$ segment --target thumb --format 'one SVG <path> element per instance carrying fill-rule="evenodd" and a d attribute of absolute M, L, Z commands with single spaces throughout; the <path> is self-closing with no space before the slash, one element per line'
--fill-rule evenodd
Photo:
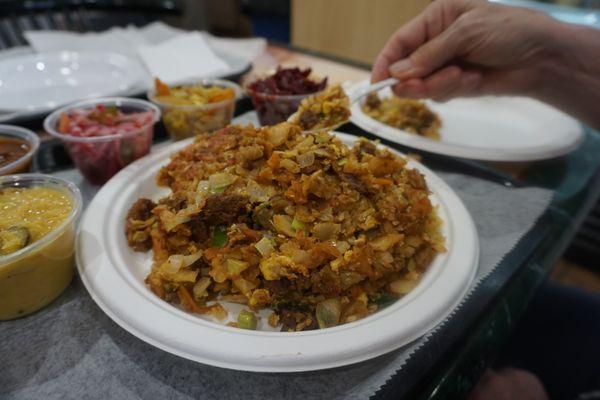
<path fill-rule="evenodd" d="M 404 80 L 410 78 L 417 78 L 424 77 L 441 68 L 454 59 L 457 55 L 461 41 L 454 29 L 449 28 L 438 35 L 415 50 L 409 57 L 393 63 L 389 68 L 390 75 L 400 80 Z"/>

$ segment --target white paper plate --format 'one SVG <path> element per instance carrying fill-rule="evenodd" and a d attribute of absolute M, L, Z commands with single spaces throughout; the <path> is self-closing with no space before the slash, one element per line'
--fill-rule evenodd
<path fill-rule="evenodd" d="M 431 171 L 419 164 L 411 161 L 412 166 L 418 168 L 425 175 L 432 193 L 432 200 L 438 207 L 449 251 L 437 256 L 419 284 L 411 293 L 390 306 L 364 319 L 330 329 L 292 333 L 261 331 L 249 331 L 233 328 L 183 311 L 156 297 L 143 282 L 150 269 L 150 255 L 133 252 L 128 246 L 124 236 L 124 218 L 131 204 L 140 197 L 158 198 L 167 192 L 155 186 L 155 176 L 160 166 L 169 162 L 169 156 L 189 143 L 190 140 L 176 143 L 133 163 L 115 176 L 103 187 L 90 204 L 81 222 L 77 248 L 78 268 L 82 281 L 97 304 L 119 325 L 137 337 L 165 351 L 206 364 L 240 370 L 278 372 L 307 371 L 341 366 L 372 358 L 405 345 L 426 333 L 445 318 L 463 297 L 478 267 L 479 245 L 475 227 L 467 210 L 452 190 Z M 350 135 L 338 134 L 346 143 L 350 144 L 356 139 Z M 261 318 L 259 328 L 267 327 L 266 318 Z M 269 315 L 265 309 L 261 316 Z M 227 308 L 234 305 L 224 303 Z"/>
<path fill-rule="evenodd" d="M 365 130 L 383 138 L 406 146 L 434 153 L 488 161 L 530 161 L 554 158 L 565 154 L 576 148 L 583 141 L 583 134 L 580 124 L 574 119 L 554 108 L 533 99 L 521 97 L 487 97 L 454 99 L 446 103 L 426 102 L 431 109 L 438 114 L 442 122 L 441 141 L 436 141 L 394 128 L 369 117 L 361 109 L 359 102 L 353 103 L 351 121 Z M 348 89 L 349 96 L 355 91 L 368 85 L 368 81 L 362 81 Z M 379 92 L 382 97 L 392 96 L 390 89 L 386 88 Z"/>
<path fill-rule="evenodd" d="M 104 52 L 64 52 L 30 55 L 0 60 L 0 110 L 16 112 L 44 112 L 77 100 L 124 93 L 132 89 L 139 82 L 140 69 L 131 59 L 123 55 Z"/>
<path fill-rule="evenodd" d="M 92 75 L 99 70 L 95 65 L 91 71 L 87 67 L 89 63 L 84 64 L 85 71 L 80 68 L 77 72 L 77 77 L 85 75 L 83 83 L 91 79 L 95 81 L 92 85 L 86 88 L 80 85 L 71 86 L 74 81 L 67 81 L 68 76 L 62 76 L 57 80 L 40 82 L 44 77 L 43 72 L 30 71 L 32 65 L 37 68 L 37 57 L 48 57 L 43 55 L 36 55 L 29 46 L 0 52 L 0 122 L 6 122 L 17 121 L 24 118 L 34 118 L 43 116 L 57 108 L 72 102 L 89 98 L 103 96 L 133 96 L 144 93 L 153 86 L 153 78 L 139 60 L 129 58 L 125 55 L 95 52 L 96 55 L 101 54 L 110 63 L 122 64 L 122 58 L 126 58 L 125 65 L 133 85 L 127 85 L 127 89 L 121 90 L 124 85 L 111 82 L 107 85 L 105 79 L 105 75 Z M 251 63 L 240 57 L 214 49 L 216 53 L 227 65 L 227 69 L 209 76 L 204 76 L 197 78 L 221 78 L 236 77 L 251 69 Z M 58 53 L 50 53 L 49 56 L 54 57 L 61 55 L 68 57 L 78 54 L 86 54 L 86 58 L 93 52 L 79 53 L 70 51 Z M 6 68 L 15 79 L 11 79 L 10 85 L 6 86 L 2 68 Z M 29 85 L 33 91 L 41 90 L 42 98 L 30 91 L 23 93 L 22 88 Z M 68 101 L 58 86 L 64 87 L 65 83 L 68 87 Z M 99 80 L 101 84 L 101 91 L 87 91 L 92 87 L 96 87 Z M 17 98 L 17 101 L 2 95 L 9 93 Z M 22 84 L 29 79 L 35 74 L 35 79 L 26 85 Z M 104 66 L 110 68 L 112 67 L 105 62 Z M 59 69 L 60 73 L 68 71 Z M 25 65 L 29 66 L 25 73 Z M 49 71 L 48 67 L 45 63 L 45 68 Z"/>

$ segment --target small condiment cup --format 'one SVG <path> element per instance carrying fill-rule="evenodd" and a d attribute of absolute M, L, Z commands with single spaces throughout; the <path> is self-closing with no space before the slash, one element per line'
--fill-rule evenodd
<path fill-rule="evenodd" d="M 235 95 L 234 99 L 225 100 L 220 102 L 201 105 L 177 105 L 161 101 L 154 88 L 147 92 L 148 99 L 158 106 L 161 110 L 163 123 L 171 138 L 176 141 L 191 137 L 201 133 L 209 133 L 222 128 L 230 124 L 234 114 L 236 105 L 236 100 L 240 97 L 242 92 L 240 86 L 233 82 L 220 79 L 201 79 L 203 80 L 187 83 L 179 86 L 196 86 L 201 85 L 206 87 L 215 86 L 226 88 L 230 88 L 234 91 Z"/>
<path fill-rule="evenodd" d="M 61 139 L 71 158 L 83 175 L 92 183 L 98 185 L 103 184 L 125 166 L 149 153 L 152 143 L 155 123 L 160 119 L 160 110 L 153 104 L 144 100 L 117 97 L 113 98 L 103 98 L 83 101 L 72 104 L 55 111 L 44 120 L 44 128 L 51 135 Z M 125 131 L 110 135 L 83 137 L 62 133 L 57 130 L 61 114 L 76 109 L 91 109 L 99 105 L 107 107 L 117 107 L 122 113 L 145 112 L 151 111 L 154 115 L 148 123 L 133 131 Z"/>
<path fill-rule="evenodd" d="M 253 90 L 248 87 L 245 89 L 251 99 L 258 116 L 259 121 L 262 126 L 271 126 L 286 121 L 291 115 L 297 111 L 302 100 L 310 96 L 317 95 L 322 91 L 312 93 L 292 95 L 285 95 L 264 93 Z"/>
<path fill-rule="evenodd" d="M 47 187 L 63 191 L 69 195 L 72 203 L 72 208 L 66 219 L 55 229 L 38 240 L 15 252 L 4 256 L 0 255 L 0 320 L 6 320 L 24 316 L 42 308 L 59 296 L 68 286 L 74 275 L 74 266 L 76 223 L 81 211 L 83 202 L 80 191 L 73 183 L 59 178 L 41 174 L 19 174 L 0 177 L 0 189 L 15 188 Z"/>
<path fill-rule="evenodd" d="M 17 126 L 0 124 L 0 138 L 4 137 L 5 138 L 14 139 L 25 142 L 28 145 L 29 149 L 23 156 L 6 165 L 0 167 L 0 175 L 6 175 L 26 172 L 29 170 L 32 160 L 40 145 L 40 140 L 37 134 L 30 130 Z"/>

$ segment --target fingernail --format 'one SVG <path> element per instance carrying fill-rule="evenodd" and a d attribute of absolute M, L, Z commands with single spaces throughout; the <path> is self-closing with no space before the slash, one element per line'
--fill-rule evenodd
<path fill-rule="evenodd" d="M 391 75 L 395 76 L 403 73 L 407 71 L 412 68 L 412 64 L 410 60 L 408 59 L 404 59 L 394 63 L 389 67 L 389 71 Z"/>

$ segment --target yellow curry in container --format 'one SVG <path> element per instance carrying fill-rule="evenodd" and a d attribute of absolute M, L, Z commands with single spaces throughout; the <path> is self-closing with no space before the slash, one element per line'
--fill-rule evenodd
<path fill-rule="evenodd" d="M 242 91 L 238 85 L 229 81 L 217 79 L 207 79 L 188 85 L 169 86 L 156 78 L 154 90 L 148 91 L 148 98 L 160 107 L 163 122 L 167 131 L 173 140 L 179 140 L 195 136 L 202 133 L 211 132 L 222 128 L 230 123 L 235 110 L 236 100 Z"/>
<path fill-rule="evenodd" d="M 75 185 L 67 181 L 46 175 L 36 174 L 24 174 L 7 176 L 0 178 L 0 320 L 7 320 L 23 316 L 42 308 L 61 294 L 71 281 L 74 271 L 75 238 L 76 222 L 82 206 L 81 194 Z"/>

